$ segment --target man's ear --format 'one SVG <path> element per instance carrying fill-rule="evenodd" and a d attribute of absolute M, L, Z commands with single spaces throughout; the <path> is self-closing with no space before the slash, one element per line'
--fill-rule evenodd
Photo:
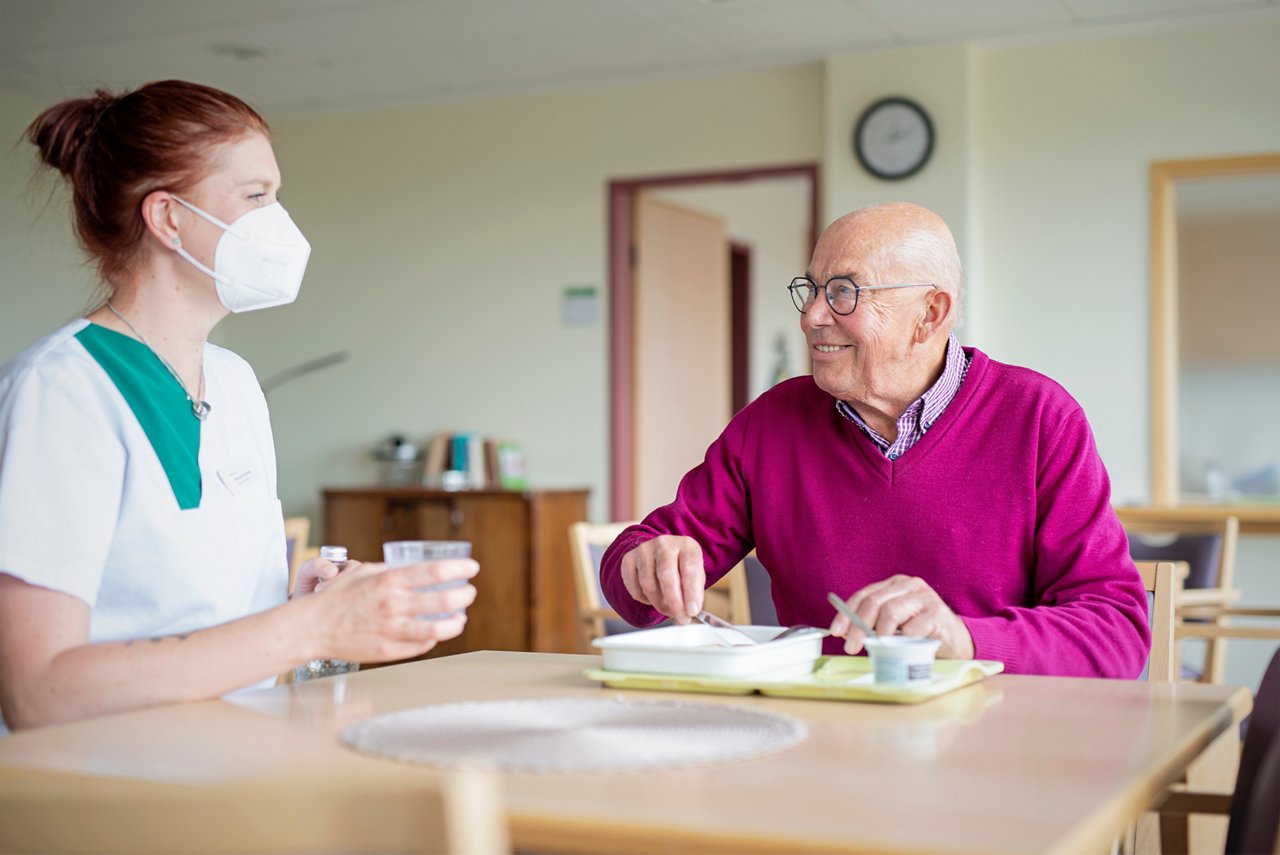
<path fill-rule="evenodd" d="M 181 246 L 181 242 L 177 210 L 179 206 L 174 202 L 170 193 L 161 189 L 150 193 L 142 200 L 141 213 L 149 234 L 167 248 L 173 249 Z"/>
<path fill-rule="evenodd" d="M 914 341 L 918 344 L 925 344 L 941 330 L 946 329 L 954 310 L 954 301 L 951 293 L 940 288 L 933 288 L 926 302 L 924 310 L 916 326 Z"/>

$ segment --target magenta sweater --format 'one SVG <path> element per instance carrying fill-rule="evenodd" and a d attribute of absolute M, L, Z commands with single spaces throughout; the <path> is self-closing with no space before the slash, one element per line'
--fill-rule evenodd
<path fill-rule="evenodd" d="M 807 376 L 780 383 L 736 415 L 699 465 L 682 479 L 675 499 L 621 534 L 604 555 L 600 576 L 606 598 L 625 619 L 638 627 L 659 624 L 663 615 L 628 596 L 619 573 L 622 556 L 637 545 L 660 534 L 690 535 L 701 544 L 709 585 L 720 578 L 753 548 L 771 576 L 779 623 L 827 626 L 834 614 L 824 595 L 831 590 L 845 597 L 874 581 L 899 573 L 923 577 L 966 623 L 975 643 L 975 658 L 1003 661 L 1007 672 L 1133 678 L 1142 672 L 1150 647 L 1146 592 L 1128 552 L 1125 534 L 1111 506 L 1109 480 L 1082 409 L 1058 384 L 1033 371 L 992 361 L 980 351 L 966 347 L 973 360 L 957 396 L 925 436 L 896 462 L 889 460 L 855 425 L 838 415 L 833 399 Z M 840 651 L 839 640 L 828 639 L 827 653 Z"/>

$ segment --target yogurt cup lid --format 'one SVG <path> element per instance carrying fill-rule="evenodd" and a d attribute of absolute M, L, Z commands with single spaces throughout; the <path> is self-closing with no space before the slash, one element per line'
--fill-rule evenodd
<path fill-rule="evenodd" d="M 909 636 L 879 636 L 871 638 L 867 638 L 862 642 L 867 649 L 892 650 L 923 650 L 927 648 L 935 650 L 940 647 L 941 641 L 933 638 Z"/>

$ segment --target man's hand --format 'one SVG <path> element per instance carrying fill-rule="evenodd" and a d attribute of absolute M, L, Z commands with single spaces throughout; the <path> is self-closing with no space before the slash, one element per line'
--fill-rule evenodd
<path fill-rule="evenodd" d="M 705 576 L 701 548 L 693 538 L 682 536 L 659 536 L 634 548 L 623 557 L 621 565 L 622 578 L 629 595 L 638 602 L 649 605 L 683 626 L 702 610 Z"/>
<path fill-rule="evenodd" d="M 934 638 L 942 641 L 937 657 L 949 659 L 971 659 L 974 655 L 974 644 L 966 625 L 928 584 L 918 577 L 897 575 L 866 586 L 847 599 L 848 605 L 881 635 L 890 636 L 900 631 L 905 635 Z M 864 633 L 838 613 L 830 627 L 832 634 L 846 639 L 845 652 L 855 654 L 863 648 Z"/>

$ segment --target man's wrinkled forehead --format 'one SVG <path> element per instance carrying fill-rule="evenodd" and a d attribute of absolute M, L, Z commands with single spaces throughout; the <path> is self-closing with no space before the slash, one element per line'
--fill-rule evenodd
<path fill-rule="evenodd" d="M 808 278 L 823 282 L 835 276 L 848 276 L 856 282 L 863 282 L 874 276 L 882 264 L 885 248 L 883 244 L 857 229 L 832 227 L 825 232 L 816 246 L 807 271 Z"/>

